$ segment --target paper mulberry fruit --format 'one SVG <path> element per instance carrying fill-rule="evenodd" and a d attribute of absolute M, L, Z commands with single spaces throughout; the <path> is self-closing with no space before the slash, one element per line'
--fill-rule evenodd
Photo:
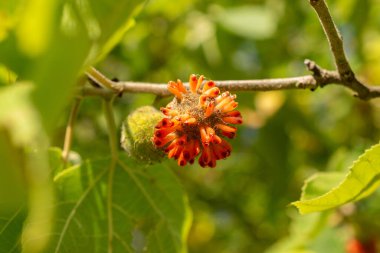
<path fill-rule="evenodd" d="M 191 75 L 189 81 L 189 91 L 179 79 L 177 82 L 171 81 L 168 84 L 168 90 L 175 95 L 174 100 L 161 110 L 165 116 L 155 127 L 153 141 L 156 147 L 163 149 L 169 158 L 173 158 L 178 161 L 178 165 L 183 166 L 194 163 L 196 157 L 200 155 L 198 161 L 201 167 L 215 167 L 218 160 L 227 158 L 231 153 L 232 147 L 223 137 L 234 138 L 236 135 L 237 128 L 231 125 L 243 123 L 240 111 L 235 110 L 239 103 L 235 101 L 236 96 L 227 91 L 222 93 L 212 80 L 204 81 L 204 76 Z"/>
<path fill-rule="evenodd" d="M 128 116 L 123 122 L 122 126 L 121 139 L 121 146 L 126 150 L 128 154 L 136 160 L 143 163 L 150 163 L 158 162 L 164 157 L 164 153 L 162 150 L 156 149 L 155 145 L 151 142 L 151 138 L 154 133 L 153 129 L 156 123 L 163 118 L 162 113 L 155 108 L 151 106 L 144 106 L 137 109 L 130 114 Z"/>

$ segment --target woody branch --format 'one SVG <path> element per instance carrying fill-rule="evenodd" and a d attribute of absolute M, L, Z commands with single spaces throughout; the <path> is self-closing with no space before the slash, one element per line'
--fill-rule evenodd
<path fill-rule="evenodd" d="M 314 61 L 308 60 L 304 61 L 306 68 L 312 73 L 309 75 L 283 78 L 248 80 L 231 80 L 215 81 L 216 85 L 222 90 L 237 91 L 266 91 L 295 89 L 307 89 L 314 90 L 320 87 L 333 84 L 340 85 L 352 90 L 355 96 L 363 100 L 367 100 L 380 97 L 380 87 L 366 85 L 359 81 L 352 70 L 345 54 L 342 38 L 331 16 L 325 0 L 308 0 L 317 14 L 326 36 L 335 62 L 336 70 L 327 70 L 317 65 Z M 110 80 L 93 67 L 87 70 L 86 74 L 91 82 L 96 84 L 97 87 L 82 87 L 82 95 L 87 96 L 97 96 L 108 97 L 115 94 L 128 93 L 148 93 L 160 96 L 170 96 L 166 84 L 124 81 L 118 82 Z M 189 84 L 185 83 L 186 87 Z"/>

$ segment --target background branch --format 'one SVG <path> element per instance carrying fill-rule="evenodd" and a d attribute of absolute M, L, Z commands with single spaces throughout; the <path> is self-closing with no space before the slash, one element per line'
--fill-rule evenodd
<path fill-rule="evenodd" d="M 341 84 L 351 89 L 356 92 L 356 96 L 363 100 L 367 100 L 375 97 L 379 97 L 379 92 L 380 92 L 378 88 L 369 87 L 360 82 L 356 77 L 354 72 L 352 70 L 345 54 L 342 36 L 340 34 L 333 20 L 328 8 L 325 0 L 308 0 L 316 12 L 323 28 L 326 36 L 329 43 L 330 48 L 333 55 L 336 67 L 338 72 L 340 76 Z"/>
<path fill-rule="evenodd" d="M 308 60 L 305 60 L 305 64 L 308 70 L 312 72 L 312 75 L 284 78 L 265 79 L 253 80 L 233 80 L 215 81 L 216 85 L 222 90 L 237 91 L 268 91 L 294 89 L 307 89 L 314 90 L 325 85 L 338 84 L 346 86 L 354 91 L 358 91 L 350 86 L 345 85 L 338 72 L 324 69 L 320 67 L 312 61 Z M 102 88 L 92 87 L 84 87 L 81 91 L 82 96 L 91 96 L 110 97 L 122 93 L 145 93 L 154 94 L 160 96 L 168 96 L 172 95 L 167 89 L 166 84 L 137 82 L 130 82 L 126 81 L 122 82 L 115 82 L 110 80 L 93 68 L 93 71 L 97 71 L 97 75 L 91 75 L 87 74 L 91 81 Z M 380 96 L 380 89 L 377 87 L 370 87 L 364 86 L 368 92 L 366 96 L 357 96 L 362 99 L 368 99 L 378 97 Z M 188 87 L 188 82 L 184 85 Z M 105 84 L 102 82 L 106 80 Z"/>
<path fill-rule="evenodd" d="M 267 91 L 293 89 L 307 89 L 314 90 L 320 87 L 332 84 L 342 85 L 350 89 L 355 92 L 355 96 L 364 100 L 380 97 L 380 87 L 368 86 L 359 81 L 352 70 L 345 54 L 342 37 L 339 32 L 331 16 L 325 0 L 308 0 L 316 12 L 323 28 L 332 52 L 337 70 L 332 71 L 321 68 L 314 62 L 310 60 L 305 60 L 305 64 L 308 70 L 312 72 L 312 75 L 284 78 L 252 80 L 237 80 L 215 81 L 216 85 L 222 90 L 237 91 Z M 123 81 L 125 82 L 116 82 L 109 79 L 92 67 L 87 70 L 86 74 L 95 87 L 86 87 L 82 89 L 82 95 L 87 96 L 94 96 L 109 97 L 115 94 L 130 93 L 148 93 L 157 95 L 162 97 L 171 95 L 167 89 L 166 84 L 148 83 Z M 188 87 L 188 82 L 184 84 Z"/>
<path fill-rule="evenodd" d="M 352 72 L 351 68 L 347 60 L 344 49 L 342 37 L 337 28 L 331 16 L 328 8 L 324 0 L 310 0 L 310 3 L 316 12 L 318 16 L 328 41 L 332 53 L 334 57 L 336 67 L 340 75 L 344 75 L 346 73 Z"/>
<path fill-rule="evenodd" d="M 222 90 L 237 91 L 266 91 L 292 89 L 309 89 L 313 90 L 321 86 L 332 83 L 340 83 L 341 81 L 339 75 L 336 71 L 331 71 L 325 70 L 319 67 L 313 62 L 308 60 L 305 64 L 314 74 L 296 77 L 267 79 L 251 80 L 231 80 L 215 81 L 216 85 Z M 137 82 L 130 82 L 126 81 L 122 82 L 116 82 L 109 79 L 94 68 L 91 68 L 91 72 L 87 72 L 88 78 L 99 87 L 103 87 L 105 89 L 100 89 L 96 87 L 85 87 L 82 91 L 82 95 L 87 96 L 98 96 L 107 97 L 115 94 L 116 93 L 148 93 L 160 96 L 167 96 L 172 95 L 168 90 L 166 84 Z M 318 68 L 318 75 L 316 75 L 315 69 Z M 189 83 L 183 83 L 188 87 L 189 87 Z M 308 66 L 313 66 L 313 69 L 312 69 Z"/>

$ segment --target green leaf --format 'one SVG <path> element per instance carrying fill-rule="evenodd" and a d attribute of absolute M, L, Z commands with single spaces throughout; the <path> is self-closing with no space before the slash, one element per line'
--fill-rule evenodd
<path fill-rule="evenodd" d="M 23 80 L 31 80 L 35 86 L 33 97 L 33 101 L 40 114 L 44 127 L 51 133 L 61 112 L 73 95 L 78 78 L 86 67 L 103 57 L 120 41 L 126 30 L 130 28 L 133 23 L 133 18 L 143 5 L 144 0 L 108 1 L 104 0 L 98 1 L 64 1 L 29 0 L 16 2 L 19 11 L 8 12 L 11 19 L 17 21 L 14 26 L 8 28 L 4 32 L 3 40 L 0 46 L 1 62 Z"/>
<path fill-rule="evenodd" d="M 310 251 L 308 246 L 318 235 L 325 226 L 327 219 L 329 215 L 325 213 L 316 213 L 311 215 L 303 216 L 298 215 L 298 216 L 294 218 L 291 224 L 289 236 L 281 240 L 268 249 L 265 253 L 311 253 L 314 251 Z"/>
<path fill-rule="evenodd" d="M 94 62 L 98 61 L 108 54 L 111 49 L 122 39 L 126 31 L 134 25 L 134 16 L 139 13 L 146 1 L 144 0 L 128 0 L 118 1 L 101 0 L 97 1 L 88 1 L 87 5 L 79 5 L 78 3 L 79 10 L 85 17 L 85 21 L 89 36 L 93 43 L 91 49 L 91 53 L 87 61 L 88 64 L 94 64 Z"/>
<path fill-rule="evenodd" d="M 52 147 L 50 148 L 49 149 L 49 166 L 51 170 L 52 175 L 55 175 L 62 171 L 64 168 L 64 166 L 62 158 L 62 151 L 60 148 L 56 147 Z"/>
<path fill-rule="evenodd" d="M 4 213 L 0 206 L 0 238 L 1 252 L 7 252 L 12 253 L 17 252 L 21 252 L 21 243 L 20 243 L 23 224 L 25 220 L 26 216 L 25 210 L 21 206 L 17 209 L 10 213 Z"/>
<path fill-rule="evenodd" d="M 0 244 L 2 250 L 9 249 L 5 252 L 13 252 L 19 250 L 21 240 L 26 243 L 22 247 L 24 253 L 31 253 L 40 252 L 46 245 L 50 231 L 50 224 L 49 220 L 52 216 L 52 189 L 49 178 L 46 153 L 44 152 L 47 142 L 39 120 L 38 114 L 33 105 L 31 97 L 33 85 L 30 83 L 16 83 L 16 84 L 4 87 L 0 89 L 0 131 L 0 159 L 1 163 L 0 178 Z M 39 238 L 34 238 L 33 243 L 29 243 L 31 234 L 38 234 Z"/>
<path fill-rule="evenodd" d="M 54 179 L 58 198 L 57 203 L 57 215 L 55 219 L 55 229 L 52 234 L 52 241 L 47 252 L 74 252 L 107 252 L 107 248 L 112 247 L 113 252 L 163 252 L 168 253 L 173 252 L 185 252 L 185 241 L 189 227 L 189 223 L 191 216 L 187 204 L 187 199 L 178 181 L 169 169 L 161 165 L 146 167 L 138 167 L 130 161 L 118 161 L 115 167 L 109 159 L 94 161 L 90 161 L 80 166 L 74 166 L 60 172 Z"/>
<path fill-rule="evenodd" d="M 316 253 L 325 252 L 334 253 L 338 253 L 347 252 L 347 241 L 349 240 L 350 236 L 346 228 L 337 226 L 333 227 L 334 226 L 325 226 L 323 229 L 314 240 L 310 242 L 309 249 L 310 247 L 310 252 Z"/>
<path fill-rule="evenodd" d="M 54 22 L 59 1 L 55 0 L 27 0 L 22 3 L 24 4 L 23 15 L 20 16 L 20 19 L 16 30 L 16 34 L 18 38 L 18 44 L 21 49 L 26 55 L 34 57 L 44 52 L 49 45 L 49 41 L 51 38 L 53 29 L 52 29 Z"/>
<path fill-rule="evenodd" d="M 37 114 L 33 109 L 30 97 L 31 85 L 18 83 L 18 84 L 1 88 L 0 93 L 0 159 L 1 163 L 0 176 L 0 213 L 2 211 L 11 213 L 25 203 L 26 189 L 23 172 L 25 157 L 19 149 L 31 144 L 35 140 L 36 136 L 39 131 Z"/>
<path fill-rule="evenodd" d="M 301 200 L 307 200 L 319 197 L 320 196 L 327 193 L 329 191 L 335 186 L 339 184 L 345 176 L 345 173 L 337 172 L 321 172 L 315 174 L 306 180 L 302 191 Z"/>
<path fill-rule="evenodd" d="M 342 175 L 339 173 L 320 173 L 306 181 L 300 200 L 292 203 L 292 205 L 296 206 L 302 214 L 321 211 L 337 207 L 349 202 L 357 201 L 371 194 L 380 186 L 380 144 L 378 144 L 365 151 L 365 152 L 358 160 L 354 162 L 348 173 L 347 173 L 342 180 Z"/>

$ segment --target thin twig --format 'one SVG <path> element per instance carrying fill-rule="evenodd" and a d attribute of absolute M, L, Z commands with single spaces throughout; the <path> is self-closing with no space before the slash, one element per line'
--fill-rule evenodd
<path fill-rule="evenodd" d="M 321 69 L 325 74 L 319 78 L 312 75 L 308 75 L 296 77 L 253 80 L 233 80 L 215 81 L 216 85 L 222 90 L 237 91 L 269 91 L 274 90 L 297 89 L 315 89 L 329 83 L 340 83 L 341 81 L 337 72 L 324 70 Z M 104 87 L 103 81 L 109 84 L 111 82 L 113 83 L 111 89 L 105 89 L 90 87 L 84 87 L 82 90 L 82 96 L 95 96 L 108 97 L 120 92 L 133 93 L 145 93 L 154 94 L 160 96 L 167 96 L 172 95 L 168 90 L 166 84 L 137 82 L 113 82 L 104 76 L 99 79 L 93 76 L 89 76 L 91 80 L 100 86 Z M 189 83 L 184 83 L 185 86 L 189 87 Z"/>
<path fill-rule="evenodd" d="M 305 65 L 314 75 L 309 75 L 286 78 L 263 79 L 253 80 L 237 80 L 215 81 L 216 85 L 222 90 L 237 91 L 268 91 L 294 89 L 307 89 L 314 90 L 325 85 L 336 84 L 345 85 L 338 72 L 324 69 L 315 64 L 313 61 L 305 60 Z M 91 87 L 84 87 L 81 91 L 82 96 L 98 96 L 106 98 L 122 93 L 146 93 L 153 94 L 164 97 L 172 95 L 168 90 L 166 84 L 162 83 L 127 82 L 114 82 L 103 76 L 99 79 L 93 76 L 89 76 L 93 82 L 102 87 L 106 86 L 102 83 L 105 79 L 107 84 L 108 83 L 112 82 L 111 89 L 106 89 Z M 380 97 L 380 88 L 374 87 L 369 87 L 365 86 L 369 93 L 365 96 L 357 96 L 362 99 L 368 99 L 378 97 Z M 357 91 L 348 85 L 347 87 L 355 91 Z M 183 84 L 188 87 L 188 83 Z"/>
<path fill-rule="evenodd" d="M 109 139 L 111 154 L 112 159 L 116 161 L 118 158 L 118 150 L 117 131 L 112 105 L 113 103 L 113 98 L 109 100 L 104 100 L 104 111 L 106 119 L 108 129 L 109 133 Z"/>
<path fill-rule="evenodd" d="M 336 71 L 327 70 L 320 67 L 312 61 L 305 59 L 305 66 L 314 74 L 296 77 L 271 79 L 251 80 L 241 80 L 215 81 L 216 85 L 222 90 L 239 91 L 266 91 L 292 89 L 307 89 L 314 90 L 320 87 L 332 84 L 336 84 L 344 86 L 355 92 L 355 96 L 363 100 L 368 100 L 374 98 L 380 97 L 380 87 L 372 86 L 368 86 L 360 82 L 356 77 L 350 66 L 344 51 L 343 42 L 342 38 L 331 16 L 325 0 L 309 0 L 311 6 L 315 9 L 324 30 L 334 57 L 336 67 Z M 167 89 L 165 84 L 134 82 L 116 82 L 107 78 L 94 68 L 90 68 L 87 72 L 88 79 L 104 89 L 85 87 L 82 91 L 82 95 L 87 96 L 99 96 L 107 98 L 114 94 L 129 93 L 148 93 L 160 96 L 167 96 L 171 95 Z M 188 86 L 188 82 L 184 85 Z"/>
<path fill-rule="evenodd" d="M 344 50 L 342 37 L 337 28 L 334 22 L 327 6 L 324 0 L 310 0 L 310 4 L 315 10 L 318 16 L 327 38 L 331 51 L 333 54 L 337 70 L 342 75 L 349 72 L 352 72 L 351 68 L 349 64 Z"/>
<path fill-rule="evenodd" d="M 92 80 L 97 84 L 102 87 L 108 88 L 112 90 L 117 90 L 114 86 L 114 82 L 105 76 L 96 69 L 93 67 L 89 67 L 86 72 L 86 74 L 90 80 Z"/>
<path fill-rule="evenodd" d="M 352 70 L 345 54 L 342 36 L 339 32 L 333 20 L 326 3 L 325 0 L 308 0 L 316 12 L 323 28 L 329 44 L 332 53 L 334 57 L 336 67 L 341 79 L 341 84 L 351 89 L 356 92 L 356 96 L 361 99 L 366 100 L 380 96 L 380 92 L 379 88 L 366 86 L 357 79 L 354 72 Z"/>
<path fill-rule="evenodd" d="M 69 119 L 66 128 L 64 142 L 62 154 L 62 158 L 65 168 L 67 163 L 69 154 L 71 147 L 72 141 L 73 129 L 76 117 L 77 117 L 79 107 L 81 102 L 81 98 L 76 98 L 73 105 L 71 109 Z"/>

